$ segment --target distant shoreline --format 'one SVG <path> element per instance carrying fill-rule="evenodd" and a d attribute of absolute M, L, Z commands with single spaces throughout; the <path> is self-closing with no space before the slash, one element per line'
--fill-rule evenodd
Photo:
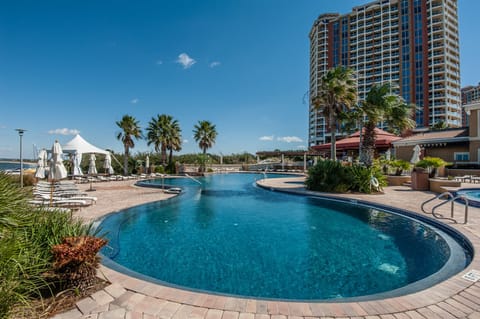
<path fill-rule="evenodd" d="M 20 163 L 20 161 L 18 160 L 6 160 L 0 159 L 0 163 Z M 25 161 L 24 159 L 23 163 L 26 164 L 30 164 L 34 165 L 37 163 L 33 161 Z"/>

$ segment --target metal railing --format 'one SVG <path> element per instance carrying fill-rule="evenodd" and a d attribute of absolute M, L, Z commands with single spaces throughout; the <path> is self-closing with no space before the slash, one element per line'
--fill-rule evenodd
<path fill-rule="evenodd" d="M 435 218 L 440 219 L 448 219 L 456 223 L 458 222 L 454 218 L 454 206 L 455 202 L 459 199 L 463 200 L 465 204 L 464 219 L 464 224 L 466 224 L 468 220 L 468 211 L 469 205 L 468 198 L 463 195 L 459 195 L 455 196 L 449 192 L 445 192 L 438 195 L 422 203 L 421 207 L 422 211 L 426 214 L 432 214 Z M 451 204 L 451 209 L 450 218 L 439 215 L 435 213 L 435 210 L 444 205 L 449 203 Z M 425 205 L 428 203 L 438 199 L 439 200 L 444 197 L 446 197 L 446 200 L 436 205 L 432 208 L 431 212 L 425 211 Z"/>

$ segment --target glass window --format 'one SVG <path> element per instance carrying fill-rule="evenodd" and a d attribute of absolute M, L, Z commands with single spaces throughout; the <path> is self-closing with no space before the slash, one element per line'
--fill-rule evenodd
<path fill-rule="evenodd" d="M 467 152 L 455 152 L 454 155 L 454 160 L 457 161 L 469 161 L 469 155 L 471 155 Z"/>

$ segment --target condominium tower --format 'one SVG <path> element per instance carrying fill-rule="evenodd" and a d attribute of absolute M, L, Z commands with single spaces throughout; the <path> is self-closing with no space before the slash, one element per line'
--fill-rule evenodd
<path fill-rule="evenodd" d="M 329 68 L 341 65 L 350 67 L 356 71 L 358 86 L 359 100 L 363 100 L 373 84 L 389 82 L 399 88 L 398 92 L 406 101 L 417 105 L 415 116 L 417 127 L 427 127 L 442 120 L 450 127 L 461 127 L 461 104 L 457 0 L 379 0 L 360 6 L 354 7 L 352 12 L 343 15 L 336 13 L 321 14 L 313 24 L 310 34 L 310 86 L 309 90 L 310 100 L 318 94 L 320 80 Z M 309 105 L 309 145 L 313 146 L 329 142 L 330 136 L 326 122 L 321 113 Z"/>

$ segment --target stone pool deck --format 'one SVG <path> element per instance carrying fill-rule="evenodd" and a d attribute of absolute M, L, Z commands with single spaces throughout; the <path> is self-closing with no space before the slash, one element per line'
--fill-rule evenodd
<path fill-rule="evenodd" d="M 152 318 L 246 319 L 361 318 L 370 319 L 461 318 L 480 319 L 480 282 L 474 283 L 462 278 L 463 274 L 473 269 L 480 270 L 480 257 L 475 255 L 473 261 L 465 270 L 445 281 L 425 290 L 404 296 L 379 300 L 355 302 L 292 302 L 274 301 L 216 295 L 189 291 L 155 284 L 131 277 L 102 266 L 98 275 L 109 280 L 112 284 L 104 289 L 78 302 L 75 309 L 53 317 L 57 319 L 67 319 L 87 318 L 104 319 L 123 318 L 127 319 Z M 97 191 L 92 193 L 98 197 L 97 204 L 79 211 L 75 214 L 89 220 L 95 219 L 111 212 L 148 202 L 165 199 L 173 195 L 164 194 L 158 189 L 148 189 L 135 187 L 132 181 L 94 184 Z M 436 195 L 430 192 L 412 191 L 408 186 L 386 187 L 383 194 L 368 195 L 360 194 L 338 195 L 339 197 L 357 199 L 397 207 L 421 214 L 420 206 L 422 202 Z M 462 224 L 464 205 L 456 204 L 457 223 L 448 220 L 444 221 L 465 235 L 472 243 L 476 251 L 480 251 L 480 208 L 469 207 L 469 224 Z M 286 190 L 290 192 L 307 193 L 300 183 L 302 178 L 292 178 L 259 180 L 259 184 L 268 189 L 279 191 Z M 439 212 L 445 216 L 449 216 L 449 210 L 445 208 Z M 465 184 L 465 189 L 477 186 Z M 427 207 L 433 207 L 435 201 Z"/>

